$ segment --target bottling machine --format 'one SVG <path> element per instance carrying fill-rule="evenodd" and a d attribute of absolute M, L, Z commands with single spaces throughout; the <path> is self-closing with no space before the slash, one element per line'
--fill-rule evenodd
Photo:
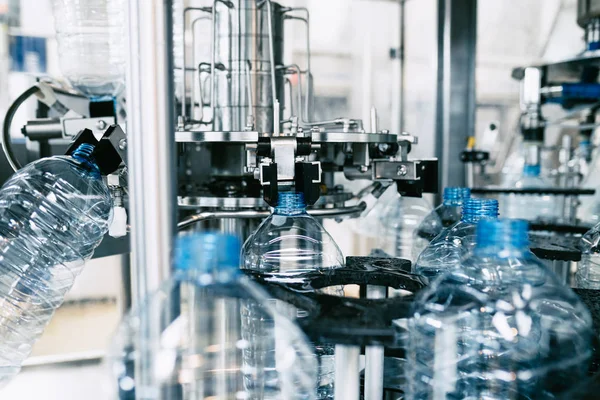
<path fill-rule="evenodd" d="M 358 217 L 364 215 L 391 183 L 402 196 L 417 196 L 438 191 L 438 160 L 409 158 L 409 152 L 418 142 L 417 135 L 381 128 L 374 108 L 369 122 L 346 116 L 319 121 L 313 117 L 313 97 L 320 80 L 311 73 L 310 10 L 268 0 L 213 0 L 211 6 L 175 8 L 178 15 L 173 16 L 173 1 L 128 0 L 128 66 L 125 98 L 95 101 L 45 79 L 19 97 L 10 108 L 4 125 L 3 148 L 12 168 L 20 167 L 11 145 L 10 130 L 14 113 L 27 98 L 37 96 L 39 117 L 26 123 L 21 130 L 29 142 L 38 142 L 41 156 L 47 155 L 49 141 L 99 143 L 102 162 L 110 172 L 107 179 L 117 207 L 128 209 L 130 233 L 118 243 L 109 241 L 103 255 L 132 249 L 131 297 L 136 304 L 170 275 L 171 241 L 179 229 L 215 229 L 247 238 L 284 191 L 301 191 L 310 207 L 309 213 L 320 218 Z M 270 288 L 275 297 L 310 308 L 314 315 L 301 323 L 311 337 L 336 344 L 336 383 L 336 399 L 358 400 L 362 394 L 366 400 L 402 399 L 401 384 L 384 382 L 385 371 L 397 376 L 401 367 L 395 360 L 402 357 L 395 322 L 408 316 L 411 296 L 386 300 L 387 287 L 414 293 L 427 283 L 411 273 L 407 260 L 349 257 L 346 265 L 330 277 L 306 275 L 310 287 L 316 290 L 331 285 L 360 284 L 363 298 L 352 299 L 292 294 L 276 286 Z M 521 81 L 521 132 L 536 143 L 543 141 L 545 122 L 541 108 L 546 102 L 555 102 L 568 109 L 584 104 L 588 110 L 582 118 L 580 142 L 589 147 L 584 159 L 591 163 L 590 136 L 594 127 L 600 92 L 598 65 L 600 46 L 600 1 L 579 1 L 579 24 L 586 30 L 586 52 L 568 61 L 516 69 L 512 75 Z M 566 221 L 575 221 L 577 196 L 594 192 L 578 189 L 580 172 L 573 162 L 571 144 L 565 142 L 562 157 L 562 186 L 545 192 L 576 199 L 564 205 Z M 284 58 L 286 42 L 285 27 L 294 21 L 306 24 L 306 64 L 298 65 Z M 577 261 L 577 251 L 553 240 L 535 240 L 533 250 L 540 256 L 560 262 Z M 206 60 L 191 59 L 184 38 L 201 39 L 195 28 L 205 23 L 210 31 L 210 53 Z M 483 171 L 470 166 L 484 166 L 490 156 L 470 147 L 461 156 L 470 171 Z M 371 182 L 361 193 L 353 193 L 336 181 L 338 176 Z M 174 60 L 173 41 L 176 36 L 185 42 L 179 66 Z M 358 359 L 363 350 L 366 359 L 363 379 L 360 375 Z M 175 73 L 180 73 L 179 88 L 175 87 Z M 478 181 L 469 175 L 468 182 Z"/>

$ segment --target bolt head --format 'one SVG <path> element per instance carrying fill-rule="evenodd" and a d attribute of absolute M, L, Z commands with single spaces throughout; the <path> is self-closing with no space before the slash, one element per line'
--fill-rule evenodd
<path fill-rule="evenodd" d="M 96 124 L 96 128 L 99 130 L 103 130 L 106 129 L 107 125 L 106 121 L 102 120 L 98 120 Z"/>
<path fill-rule="evenodd" d="M 127 141 L 126 139 L 122 139 L 119 141 L 119 145 L 118 145 L 120 150 L 125 150 L 127 147 Z"/>
<path fill-rule="evenodd" d="M 407 167 L 404 165 L 402 165 L 397 168 L 397 176 L 405 176 L 408 172 Z"/>

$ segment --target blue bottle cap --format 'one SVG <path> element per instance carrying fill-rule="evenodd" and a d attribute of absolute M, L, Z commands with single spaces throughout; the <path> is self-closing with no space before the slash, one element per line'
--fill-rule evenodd
<path fill-rule="evenodd" d="M 463 203 L 462 214 L 462 221 L 472 223 L 476 223 L 482 219 L 498 219 L 499 211 L 498 201 L 494 199 L 469 198 Z"/>
<path fill-rule="evenodd" d="M 528 233 L 528 229 L 529 225 L 527 221 L 514 219 L 483 219 L 477 222 L 476 235 L 476 244 L 477 248 L 485 248 L 490 247 L 508 249 L 506 248 L 522 249 L 527 248 L 529 244 Z"/>
<path fill-rule="evenodd" d="M 458 204 L 462 203 L 466 199 L 470 198 L 471 194 L 470 188 L 462 187 L 446 187 L 444 190 L 443 197 L 444 203 L 451 204 Z"/>
<path fill-rule="evenodd" d="M 538 165 L 525 165 L 523 168 L 523 175 L 525 176 L 532 177 L 539 176 L 541 172 L 541 167 L 538 163 Z"/>
<path fill-rule="evenodd" d="M 286 215 L 294 215 L 304 213 L 306 210 L 306 205 L 303 193 L 291 192 L 280 192 L 278 195 L 278 200 L 277 205 L 275 208 L 275 212 L 279 214 Z"/>
<path fill-rule="evenodd" d="M 228 271 L 230 272 L 239 270 L 240 264 L 240 256 L 241 242 L 237 236 L 217 233 L 201 233 L 182 236 L 177 241 L 175 251 L 175 267 L 179 270 L 192 270 L 205 273 L 221 272 Z"/>

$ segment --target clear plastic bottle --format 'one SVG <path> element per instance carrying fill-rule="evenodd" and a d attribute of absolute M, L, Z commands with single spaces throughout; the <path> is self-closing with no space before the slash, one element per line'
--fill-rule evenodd
<path fill-rule="evenodd" d="M 534 194 L 526 195 L 509 194 L 501 196 L 500 201 L 503 212 L 503 216 L 507 218 L 522 219 L 533 221 L 538 220 L 550 222 L 556 220 L 559 216 L 556 198 L 550 195 L 540 195 Z M 540 165 L 524 165 L 522 176 L 518 180 L 507 183 L 509 188 L 521 188 L 525 189 L 534 188 L 552 188 L 553 184 L 540 176 Z"/>
<path fill-rule="evenodd" d="M 126 4 L 124 0 L 53 0 L 53 7 L 58 46 L 59 61 L 63 75 L 70 81 L 71 85 L 90 98 L 95 99 L 115 97 L 119 95 L 125 87 L 126 45 Z"/>
<path fill-rule="evenodd" d="M 28 165 L 13 175 L 0 190 L 0 290 L 0 387 L 16 375 L 57 308 L 62 304 L 65 294 L 69 291 L 84 264 L 107 233 L 112 215 L 112 201 L 108 187 L 104 183 L 92 156 L 93 146 L 84 143 L 70 156 L 58 156 L 39 160 Z"/>
<path fill-rule="evenodd" d="M 462 208 L 462 217 L 460 221 L 450 227 L 443 230 L 425 249 L 421 254 L 414 266 L 414 272 L 432 279 L 447 270 L 459 265 L 461 258 L 467 254 L 474 247 L 475 241 L 475 226 L 480 219 L 498 219 L 498 201 L 490 199 L 469 198 L 465 201 Z"/>
<path fill-rule="evenodd" d="M 317 269 L 327 269 L 339 267 L 344 265 L 344 258 L 338 246 L 330 235 L 314 217 L 310 216 L 307 212 L 303 193 L 283 192 L 279 194 L 278 203 L 271 216 L 264 220 L 255 232 L 247 240 L 243 247 L 243 268 L 269 273 L 276 273 L 282 276 L 295 274 Z"/>
<path fill-rule="evenodd" d="M 409 325 L 409 335 L 407 353 L 408 399 L 487 399 L 492 400 L 553 399 L 579 381 L 585 379 L 591 354 L 592 320 L 589 311 L 571 289 L 565 286 L 529 251 L 527 222 L 517 220 L 487 220 L 478 222 L 476 247 L 471 255 L 455 268 L 440 276 L 416 296 Z"/>
<path fill-rule="evenodd" d="M 417 228 L 422 222 L 431 212 L 433 208 L 429 202 L 421 197 L 411 197 L 397 195 L 385 205 L 380 215 L 380 219 L 383 229 L 383 235 L 380 236 L 380 242 L 379 247 L 387 253 L 392 256 L 414 261 L 413 254 L 413 246 L 414 234 Z"/>
<path fill-rule="evenodd" d="M 431 241 L 441 233 L 443 229 L 451 226 L 461 220 L 463 202 L 470 197 L 470 189 L 462 187 L 449 187 L 444 189 L 442 204 L 437 207 L 428 215 L 424 219 L 415 231 L 413 241 L 413 251 L 412 249 L 413 259 L 416 260 L 423 250 L 428 246 Z"/>
<path fill-rule="evenodd" d="M 306 212 L 306 206 L 303 193 L 284 192 L 279 194 L 278 203 L 273 212 L 245 242 L 242 252 L 242 259 L 243 268 L 260 272 L 274 274 L 275 278 L 285 280 L 300 273 L 315 270 L 322 270 L 324 274 L 329 270 L 344 265 L 344 258 L 338 246 L 321 224 Z M 319 362 L 318 393 L 317 398 L 321 400 L 333 399 L 335 369 L 334 346 L 327 344 L 317 344 L 315 349 Z M 343 286 L 333 286 L 322 290 L 323 293 L 340 296 L 344 295 Z M 289 316 L 296 316 L 298 311 L 292 308 Z"/>
<path fill-rule="evenodd" d="M 370 210 L 363 216 L 351 220 L 352 224 L 352 229 L 357 237 L 354 240 L 356 255 L 369 255 L 374 253 L 372 252 L 383 253 L 379 246 L 383 243 L 382 236 L 385 235 L 381 220 L 381 216 L 388 203 L 398 198 L 397 186 L 393 184 L 387 187 L 384 192 L 376 201 Z"/>
<path fill-rule="evenodd" d="M 206 233 L 180 237 L 176 247 L 175 272 L 172 278 L 166 282 L 140 306 L 130 312 L 119 326 L 109 353 L 109 362 L 117 384 L 120 398 L 132 398 L 148 400 L 200 399 L 313 400 L 316 392 L 316 358 L 302 331 L 289 319 L 279 313 L 264 290 L 242 274 L 240 270 L 240 243 L 236 236 Z"/>
<path fill-rule="evenodd" d="M 597 224 L 584 235 L 581 240 L 579 246 L 582 252 L 582 256 L 581 260 L 578 264 L 578 268 L 576 274 L 576 284 L 578 288 L 587 289 L 600 289 L 600 224 Z"/>

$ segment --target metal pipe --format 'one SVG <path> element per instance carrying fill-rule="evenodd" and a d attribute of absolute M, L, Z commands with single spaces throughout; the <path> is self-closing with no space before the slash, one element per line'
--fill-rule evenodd
<path fill-rule="evenodd" d="M 178 223 L 177 228 L 181 230 L 193 224 L 209 220 L 229 218 L 236 219 L 243 219 L 266 218 L 271 214 L 270 211 L 242 210 L 235 210 L 233 211 L 204 211 L 186 218 Z M 337 208 L 313 209 L 307 212 L 314 217 L 323 218 L 328 218 L 346 216 L 362 213 L 366 207 L 366 203 L 362 202 L 353 206 Z"/>
<path fill-rule="evenodd" d="M 301 71 L 300 67 L 296 64 L 285 65 L 277 68 L 284 71 L 289 70 L 295 70 L 298 77 L 298 88 L 297 93 L 298 111 L 298 115 L 299 121 L 303 122 L 302 112 L 303 108 L 302 101 L 302 84 Z"/>
<path fill-rule="evenodd" d="M 290 12 L 297 11 L 301 11 L 305 13 L 307 17 L 303 18 L 294 16 L 286 16 L 287 19 L 292 19 L 299 20 L 305 22 L 306 26 L 306 47 L 307 67 L 306 71 L 307 77 L 307 88 L 305 97 L 304 116 L 300 116 L 300 120 L 303 122 L 310 122 L 310 117 L 309 113 L 311 93 L 311 81 L 312 77 L 311 72 L 310 30 L 310 15 L 309 10 L 305 7 L 299 7 L 295 8 L 289 8 L 284 11 L 285 13 Z"/>
<path fill-rule="evenodd" d="M 253 117 L 253 98 L 252 81 L 250 73 L 251 60 L 247 60 L 245 64 L 246 75 L 247 79 L 247 89 L 248 103 L 249 113 L 246 119 L 250 119 L 250 117 Z"/>
<path fill-rule="evenodd" d="M 359 366 L 361 347 L 357 346 L 335 345 L 335 369 L 334 400 L 359 400 L 360 394 L 360 373 Z"/>
<path fill-rule="evenodd" d="M 173 52 L 172 39 L 173 26 L 172 0 L 128 0 L 129 32 L 127 81 L 128 151 L 131 233 L 133 305 L 139 305 L 170 275 L 172 242 L 175 229 L 175 144 L 173 132 L 175 124 L 172 56 Z M 144 395 L 143 389 L 152 384 L 153 355 L 148 349 L 138 348 L 135 362 L 136 394 L 136 399 L 142 399 Z M 136 343 L 140 343 L 144 340 L 157 340 L 163 327 L 142 320 Z M 164 398 L 171 398 L 172 393 L 167 392 Z"/>
<path fill-rule="evenodd" d="M 267 6 L 267 25 L 269 29 L 269 56 L 271 59 L 271 94 L 273 97 L 273 103 L 277 98 L 277 91 L 275 73 L 275 47 L 273 35 L 273 24 L 272 7 L 271 0 L 266 0 Z"/>
<path fill-rule="evenodd" d="M 192 35 L 195 40 L 195 30 L 198 22 L 205 20 L 210 20 L 210 17 L 204 16 L 195 18 L 191 25 Z M 194 120 L 195 116 L 193 111 L 196 103 L 196 93 L 193 87 L 193 83 L 192 82 L 191 101 L 191 119 Z M 193 63 L 196 64 L 196 46 L 194 40 L 192 42 L 192 53 Z M 200 115 L 199 121 L 203 120 L 203 105 L 202 103 L 203 99 L 201 98 L 199 103 Z M 189 69 L 195 74 L 197 71 L 198 75 L 198 82 L 201 78 L 201 74 L 199 68 Z M 185 90 L 186 85 L 184 80 L 183 89 Z M 184 54 L 185 52 L 185 39 L 184 41 Z M 183 73 L 185 77 L 185 69 Z M 184 57 L 184 63 L 185 61 L 185 55 Z"/>
<path fill-rule="evenodd" d="M 181 104 L 181 114 L 185 123 L 185 120 L 187 113 L 186 109 L 187 105 L 186 91 L 187 83 L 187 78 L 186 69 L 187 65 L 186 61 L 186 42 L 185 38 L 186 26 L 186 15 L 188 12 L 195 11 L 212 12 L 211 8 L 205 7 L 187 7 L 183 9 L 182 32 L 182 64 L 182 80 L 181 97 L 182 95 Z M 192 32 L 194 27 L 196 20 L 192 25 Z"/>
<path fill-rule="evenodd" d="M 127 92 L 129 180 L 131 231 L 133 302 L 137 305 L 166 278 L 170 275 L 170 266 L 173 235 L 175 230 L 175 173 L 173 128 L 174 130 L 172 43 L 172 0 L 129 0 L 129 58 L 127 74 Z"/>

